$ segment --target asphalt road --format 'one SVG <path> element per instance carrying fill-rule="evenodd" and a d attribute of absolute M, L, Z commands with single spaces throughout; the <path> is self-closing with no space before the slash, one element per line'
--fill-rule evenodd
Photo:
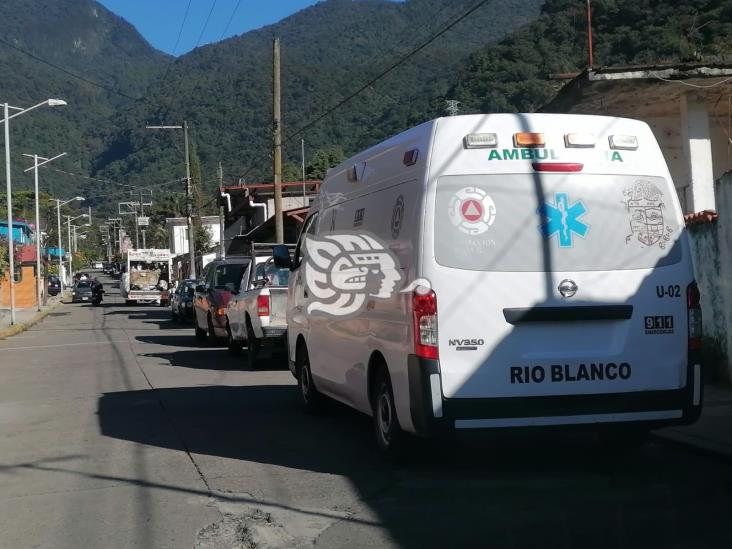
<path fill-rule="evenodd" d="M 258 371 L 247 370 L 244 356 L 232 358 L 224 347 L 201 346 L 195 341 L 192 327 L 174 324 L 167 309 L 146 306 L 124 307 L 110 284 L 103 306 L 64 305 L 31 330 L 0 343 L 0 548 L 177 548 L 218 549 L 240 547 L 497 547 L 732 548 L 732 463 L 656 440 L 629 454 L 609 452 L 590 439 L 555 435 L 540 437 L 518 436 L 465 441 L 451 448 L 426 445 L 416 452 L 410 465 L 388 465 L 376 452 L 369 419 L 336 404 L 318 418 L 301 413 L 293 379 L 283 362 L 271 361 Z"/>

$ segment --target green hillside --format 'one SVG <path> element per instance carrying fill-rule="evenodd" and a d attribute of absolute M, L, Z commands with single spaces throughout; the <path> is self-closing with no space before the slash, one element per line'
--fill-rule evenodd
<path fill-rule="evenodd" d="M 587 48 L 585 2 L 574 0 L 547 0 L 538 19 L 526 27 L 473 55 L 467 68 L 450 92 L 451 96 L 461 101 L 466 112 L 532 111 L 548 101 L 561 83 L 550 81 L 551 74 L 582 70 L 587 65 Z M 595 66 L 641 64 L 686 61 L 712 61 L 732 58 L 732 3 L 728 0 L 592 0 L 594 52 Z"/>
<path fill-rule="evenodd" d="M 24 152 L 48 156 L 67 150 L 69 156 L 55 165 L 70 171 L 88 174 L 93 160 L 103 151 L 104 143 L 99 137 L 99 129 L 107 126 L 112 117 L 139 97 L 167 63 L 169 57 L 153 49 L 131 25 L 92 0 L 3 0 L 0 4 L 0 18 L 3 22 L 0 38 L 0 101 L 21 107 L 31 106 L 50 97 L 64 98 L 69 106 L 52 109 L 44 108 L 12 121 L 11 136 L 16 185 L 28 187 L 30 180 L 19 168 L 26 166 L 26 160 L 19 155 Z M 50 181 L 60 193 L 65 188 L 72 192 L 83 184 L 83 180 L 66 177 L 56 173 Z"/>
<path fill-rule="evenodd" d="M 94 166 L 96 174 L 113 179 L 125 177 L 134 183 L 166 181 L 182 175 L 181 136 L 173 132 L 163 135 L 143 129 L 146 123 L 177 122 L 187 118 L 203 164 L 204 179 L 213 175 L 217 163 L 222 160 L 228 177 L 246 174 L 247 180 L 270 180 L 272 40 L 277 35 L 282 43 L 283 114 L 286 160 L 299 163 L 301 135 L 291 136 L 292 132 L 345 97 L 477 3 L 473 0 L 409 0 L 401 4 L 383 0 L 330 0 L 312 6 L 276 24 L 189 53 L 176 61 L 164 81 L 151 87 L 145 100 L 117 117 L 107 137 L 107 147 Z M 348 154 L 427 118 L 435 102 L 447 92 L 461 63 L 476 49 L 504 37 L 507 32 L 535 18 L 541 0 L 492 0 L 352 101 L 303 133 L 309 155 L 316 150 L 337 145 Z"/>

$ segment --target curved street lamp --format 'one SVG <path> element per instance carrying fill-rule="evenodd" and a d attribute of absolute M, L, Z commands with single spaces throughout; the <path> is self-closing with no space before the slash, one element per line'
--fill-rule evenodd
<path fill-rule="evenodd" d="M 63 268 L 63 258 L 61 251 L 63 248 L 61 230 L 61 220 L 60 207 L 75 201 L 84 201 L 85 197 L 77 196 L 73 198 L 65 201 L 53 198 L 49 200 L 52 202 L 56 202 L 57 208 L 57 238 L 59 261 L 59 277 L 63 286 L 63 278 L 62 274 Z"/>
<path fill-rule="evenodd" d="M 12 221 L 11 169 L 10 162 L 10 144 L 9 121 L 14 118 L 42 106 L 47 106 L 51 107 L 67 105 L 66 101 L 59 99 L 49 99 L 25 109 L 11 106 L 6 102 L 4 104 L 4 116 L 0 123 L 4 123 L 6 178 L 7 207 L 8 229 L 9 265 L 10 322 L 12 326 L 16 321 L 15 300 L 15 274 L 13 232 Z M 11 109 L 17 112 L 10 114 Z"/>

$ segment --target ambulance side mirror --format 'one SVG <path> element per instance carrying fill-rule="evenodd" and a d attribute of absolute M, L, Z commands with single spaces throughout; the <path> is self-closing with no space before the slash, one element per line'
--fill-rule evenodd
<path fill-rule="evenodd" d="M 290 255 L 289 248 L 285 245 L 274 245 L 273 248 L 273 261 L 276 267 L 282 269 L 286 268 L 287 269 L 292 270 L 293 264 Z"/>

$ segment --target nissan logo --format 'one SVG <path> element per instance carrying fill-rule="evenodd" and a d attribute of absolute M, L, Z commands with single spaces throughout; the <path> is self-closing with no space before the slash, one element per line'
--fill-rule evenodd
<path fill-rule="evenodd" d="M 558 288 L 559 293 L 564 297 L 568 298 L 573 297 L 576 293 L 578 289 L 577 284 L 573 280 L 569 279 L 564 279 L 559 283 Z"/>

